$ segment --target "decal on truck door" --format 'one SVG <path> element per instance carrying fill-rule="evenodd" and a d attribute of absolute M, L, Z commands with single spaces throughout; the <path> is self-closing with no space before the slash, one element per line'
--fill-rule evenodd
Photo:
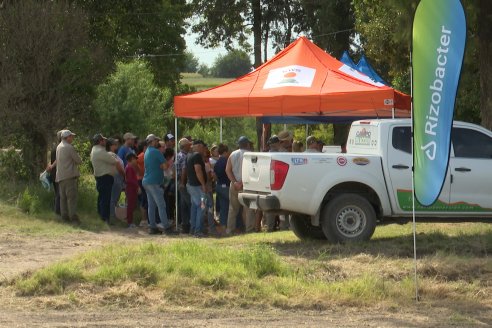
<path fill-rule="evenodd" d="M 492 211 L 492 209 L 482 207 L 478 204 L 472 204 L 464 202 L 447 203 L 438 200 L 432 205 L 427 207 L 422 205 L 417 202 L 415 203 L 415 207 L 416 211 L 444 212 L 446 211 L 455 212 L 488 212 Z M 397 197 L 399 205 L 402 210 L 408 211 L 412 211 L 412 190 L 406 190 L 398 189 L 397 193 Z"/>

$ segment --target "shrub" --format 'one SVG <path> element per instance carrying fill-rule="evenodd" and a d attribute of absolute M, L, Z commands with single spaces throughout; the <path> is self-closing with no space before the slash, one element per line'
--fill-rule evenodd
<path fill-rule="evenodd" d="M 4 150 L 0 150 L 0 180 L 11 183 L 12 184 L 21 181 L 27 181 L 29 177 L 29 172 L 28 168 L 23 161 L 21 152 L 18 151 L 13 148 L 11 148 Z"/>
<path fill-rule="evenodd" d="M 23 211 L 27 213 L 32 214 L 39 213 L 41 208 L 41 203 L 39 197 L 36 193 L 32 192 L 30 188 L 28 187 L 27 186 L 23 193 L 20 194 L 17 200 L 17 206 Z"/>

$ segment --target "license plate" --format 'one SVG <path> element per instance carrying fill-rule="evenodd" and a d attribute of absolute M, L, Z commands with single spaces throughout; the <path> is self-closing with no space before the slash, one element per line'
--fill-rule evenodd
<path fill-rule="evenodd" d="M 249 208 L 251 209 L 255 209 L 259 208 L 257 206 L 257 202 L 255 201 L 251 201 L 249 204 Z"/>

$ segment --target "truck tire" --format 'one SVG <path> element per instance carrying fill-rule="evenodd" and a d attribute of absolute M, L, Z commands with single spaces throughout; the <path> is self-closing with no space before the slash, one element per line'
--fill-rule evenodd
<path fill-rule="evenodd" d="M 342 194 L 331 200 L 324 208 L 321 214 L 321 226 L 327 240 L 331 243 L 340 243 L 366 241 L 370 239 L 374 232 L 376 224 L 376 214 L 374 209 L 367 199 L 357 194 Z"/>
<path fill-rule="evenodd" d="M 313 226 L 310 221 L 309 216 L 302 215 L 298 214 L 292 214 L 290 220 L 290 225 L 292 230 L 297 237 L 302 240 L 310 239 L 321 240 L 326 240 L 325 234 L 320 226 Z"/>

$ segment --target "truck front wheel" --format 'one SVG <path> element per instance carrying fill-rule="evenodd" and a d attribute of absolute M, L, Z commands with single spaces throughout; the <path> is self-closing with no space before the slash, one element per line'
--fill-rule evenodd
<path fill-rule="evenodd" d="M 297 237 L 302 240 L 308 239 L 325 240 L 326 238 L 323 231 L 321 227 L 317 226 L 314 226 L 311 224 L 309 216 L 302 215 L 296 214 L 292 214 L 290 219 L 290 223 L 292 230 Z"/>
<path fill-rule="evenodd" d="M 376 214 L 374 209 L 367 199 L 357 194 L 342 194 L 331 200 L 324 208 L 322 212 L 321 221 L 322 229 L 327 239 L 331 243 L 340 243 L 366 241 L 370 239 L 374 232 L 376 224 Z"/>

